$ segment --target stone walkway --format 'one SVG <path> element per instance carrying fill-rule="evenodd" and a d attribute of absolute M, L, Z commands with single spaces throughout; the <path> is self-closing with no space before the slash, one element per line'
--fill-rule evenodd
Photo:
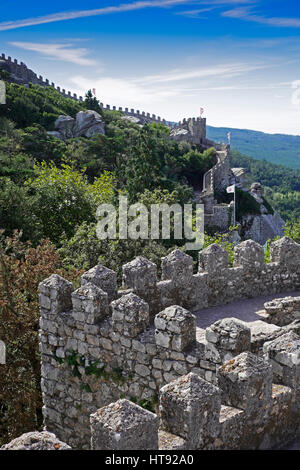
<path fill-rule="evenodd" d="M 233 317 L 237 318 L 246 322 L 251 322 L 262 319 L 255 313 L 264 309 L 264 303 L 277 298 L 281 298 L 289 296 L 296 297 L 300 296 L 300 291 L 295 292 L 287 292 L 269 295 L 248 299 L 239 300 L 229 304 L 203 309 L 197 312 L 194 312 L 197 318 L 197 326 L 204 329 L 216 321 L 224 318 Z"/>
<path fill-rule="evenodd" d="M 230 304 L 207 308 L 195 313 L 197 318 L 197 326 L 204 329 L 216 321 L 223 318 L 233 317 L 238 318 L 246 322 L 251 322 L 262 319 L 255 313 L 264 309 L 264 302 L 270 301 L 277 298 L 281 298 L 289 296 L 296 297 L 300 296 L 300 291 L 295 292 L 287 292 L 258 297 L 251 299 L 245 299 L 231 303 Z M 283 446 L 280 450 L 300 450 L 300 437 Z"/>

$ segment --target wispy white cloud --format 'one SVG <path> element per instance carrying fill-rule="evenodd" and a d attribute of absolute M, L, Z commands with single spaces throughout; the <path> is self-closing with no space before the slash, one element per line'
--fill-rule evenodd
<path fill-rule="evenodd" d="M 149 8 L 165 8 L 184 4 L 191 3 L 191 0 L 147 0 L 143 1 L 136 1 L 132 3 L 121 4 L 116 6 L 110 6 L 98 9 L 83 10 L 63 12 L 32 18 L 29 18 L 21 20 L 2 22 L 0 24 L 0 31 L 9 30 L 24 27 L 55 22 L 87 17 L 104 15 L 139 10 Z"/>
<path fill-rule="evenodd" d="M 194 2 L 203 6 L 207 5 L 207 8 L 196 8 L 191 10 L 179 11 L 174 14 L 178 15 L 183 16 L 191 18 L 207 18 L 201 14 L 207 12 L 223 7 L 229 7 L 235 5 L 240 5 L 257 3 L 257 0 L 203 0 Z"/>
<path fill-rule="evenodd" d="M 249 4 L 258 3 L 259 0 L 213 0 L 209 1 L 206 2 L 204 1 L 200 2 L 202 3 L 206 3 L 216 5 L 224 5 L 243 4 Z"/>
<path fill-rule="evenodd" d="M 1 22 L 0 25 L 0 31 L 8 30 L 48 23 L 70 20 L 80 18 L 126 12 L 151 8 L 165 8 L 187 4 L 207 5 L 226 6 L 256 3 L 257 0 L 142 0 L 128 3 L 96 9 L 61 12 L 37 17 L 27 18 L 20 20 Z"/>
<path fill-rule="evenodd" d="M 300 28 L 300 18 L 292 18 L 272 17 L 268 17 L 252 13 L 250 9 L 244 7 L 242 8 L 236 8 L 226 11 L 222 12 L 222 16 L 231 18 L 235 18 L 248 21 L 254 22 L 271 26 L 283 27 L 287 27 Z"/>
<path fill-rule="evenodd" d="M 148 83 L 164 83 L 196 79 L 202 79 L 212 77 L 226 77 L 228 78 L 246 73 L 267 67 L 267 64 L 258 64 L 236 63 L 231 63 L 229 64 L 219 64 L 211 67 L 203 68 L 199 68 L 188 70 L 184 70 L 178 69 L 169 71 L 162 74 L 147 76 L 135 79 L 135 83 L 142 83 L 145 85 Z"/>
<path fill-rule="evenodd" d="M 182 89 L 181 92 L 185 92 L 192 93 L 207 91 L 227 91 L 233 90 L 237 91 L 258 90 L 282 89 L 290 89 L 293 82 L 280 82 L 278 83 L 263 85 L 241 85 L 243 86 L 238 85 L 216 86 L 193 88 Z"/>
<path fill-rule="evenodd" d="M 94 60 L 87 58 L 88 52 L 87 48 L 73 48 L 72 44 L 44 43 L 18 42 L 10 42 L 10 44 L 14 46 L 25 50 L 37 52 L 44 55 L 48 58 L 57 60 L 61 60 L 66 62 L 70 62 L 78 65 L 87 66 L 97 65 L 98 63 Z"/>
<path fill-rule="evenodd" d="M 154 103 L 166 102 L 169 97 L 196 96 L 199 92 L 213 90 L 225 90 L 236 89 L 235 84 L 227 86 L 223 85 L 224 79 L 238 75 L 247 74 L 252 71 L 265 67 L 267 65 L 235 63 L 237 64 L 218 65 L 208 68 L 196 69 L 187 71 L 176 69 L 160 75 L 142 76 L 138 78 L 122 77 L 104 77 L 99 79 L 91 77 L 79 76 L 72 77 L 71 80 L 77 91 L 81 93 L 85 90 L 92 88 L 100 90 L 103 98 L 108 102 L 114 104 L 139 106 L 142 102 L 145 105 Z M 207 86 L 207 79 L 216 81 L 215 85 Z M 192 79 L 197 79 L 197 85 L 201 83 L 204 85 L 195 87 L 195 83 Z M 239 89 L 250 89 L 246 86 Z"/>
<path fill-rule="evenodd" d="M 71 81 L 80 93 L 92 88 L 96 88 L 96 90 L 101 90 L 101 99 L 105 99 L 107 103 L 125 106 L 139 106 L 142 104 L 146 106 L 153 103 L 155 101 L 156 103 L 163 102 L 169 98 L 178 95 L 178 90 L 174 89 L 168 89 L 160 87 L 151 87 L 146 88 L 129 79 L 125 78 L 106 77 L 99 79 L 90 78 L 78 75 L 71 78 Z"/>
<path fill-rule="evenodd" d="M 207 11 L 211 11 L 215 8 L 213 7 L 209 8 L 205 8 L 192 10 L 176 12 L 177 15 L 184 16 L 190 18 L 203 18 L 202 13 L 209 12 Z"/>

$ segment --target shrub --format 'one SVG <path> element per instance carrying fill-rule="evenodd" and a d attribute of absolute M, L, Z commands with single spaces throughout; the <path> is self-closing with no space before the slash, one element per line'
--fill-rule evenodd
<path fill-rule="evenodd" d="M 242 217 L 246 215 L 259 215 L 261 214 L 260 209 L 260 205 L 251 194 L 245 191 L 243 191 L 238 188 L 236 188 L 236 219 L 237 221 L 241 221 Z"/>
<path fill-rule="evenodd" d="M 6 364 L 0 367 L 0 435 L 0 446 L 6 442 L 25 432 L 42 428 L 42 400 L 40 386 L 40 359 L 38 349 L 39 311 L 37 289 L 39 283 L 55 271 L 72 281 L 77 279 L 80 273 L 74 271 L 69 273 L 61 269 L 61 263 L 54 246 L 48 240 L 44 241 L 34 249 L 29 242 L 25 243 L 20 241 L 20 234 L 16 233 L 11 238 L 4 238 L 3 231 L 0 235 L 0 338 L 6 343 L 7 357 Z"/>
<path fill-rule="evenodd" d="M 67 163 L 63 163 L 61 168 L 56 167 L 51 161 L 50 165 L 43 162 L 34 166 L 35 176 L 26 182 L 26 187 L 32 199 L 32 211 L 34 220 L 34 224 L 38 227 L 42 238 L 48 238 L 56 244 L 60 244 L 60 239 L 64 233 L 67 238 L 73 237 L 76 227 L 85 221 L 90 222 L 95 221 L 96 208 L 102 202 L 109 202 L 113 196 L 114 192 L 115 178 L 111 173 L 105 172 L 91 184 L 89 184 L 83 170 L 79 171 L 75 169 Z"/>

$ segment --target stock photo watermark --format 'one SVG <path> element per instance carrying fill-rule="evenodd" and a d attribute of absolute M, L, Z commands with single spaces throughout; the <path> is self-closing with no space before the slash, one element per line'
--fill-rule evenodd
<path fill-rule="evenodd" d="M 98 207 L 96 215 L 98 220 L 96 231 L 98 238 L 102 240 L 107 239 L 127 239 L 136 240 L 140 239 L 145 240 L 156 240 L 160 239 L 165 240 L 169 240 L 172 234 L 174 240 L 188 240 L 185 245 L 185 250 L 199 250 L 203 247 L 204 241 L 204 204 L 184 204 L 183 207 L 179 204 L 151 204 L 150 209 L 141 203 L 136 203 L 128 206 L 128 198 L 120 195 L 118 212 L 112 204 L 103 204 Z"/>
<path fill-rule="evenodd" d="M 6 104 L 6 89 L 5 82 L 1 80 L 0 81 L 0 104 Z"/>

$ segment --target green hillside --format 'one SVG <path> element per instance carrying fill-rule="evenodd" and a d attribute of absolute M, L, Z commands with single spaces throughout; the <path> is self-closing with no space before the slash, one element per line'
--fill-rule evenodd
<path fill-rule="evenodd" d="M 272 163 L 283 165 L 295 169 L 300 169 L 300 135 L 296 136 L 283 134 L 270 134 L 252 130 L 221 127 L 217 127 L 207 126 L 207 137 L 212 140 L 226 142 L 227 140 L 227 133 L 231 131 L 231 148 L 259 160 L 264 159 Z"/>
<path fill-rule="evenodd" d="M 300 217 L 300 170 L 295 170 L 271 163 L 264 160 L 257 160 L 251 157 L 242 154 L 235 150 L 231 150 L 231 167 L 242 167 L 246 169 L 247 179 L 249 185 L 256 181 L 260 182 L 264 187 L 266 197 L 271 204 L 280 214 L 285 221 L 293 221 Z"/>

